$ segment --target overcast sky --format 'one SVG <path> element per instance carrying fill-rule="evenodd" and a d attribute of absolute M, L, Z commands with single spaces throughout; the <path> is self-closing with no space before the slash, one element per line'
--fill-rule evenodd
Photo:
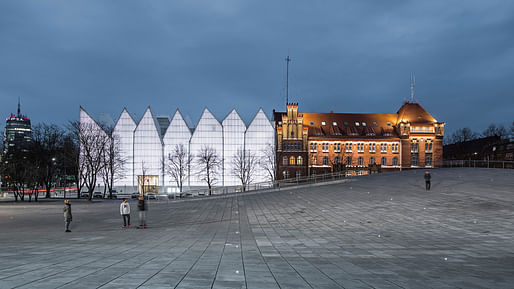
<path fill-rule="evenodd" d="M 177 108 L 196 123 L 206 106 L 221 120 L 235 107 L 246 122 L 250 121 L 261 106 L 269 116 L 273 109 L 283 110 L 285 101 L 285 56 L 290 54 L 289 100 L 299 103 L 301 112 L 324 112 L 395 113 L 409 96 L 409 80 L 411 71 L 416 75 L 415 99 L 438 120 L 447 122 L 447 134 L 465 126 L 481 132 L 489 123 L 510 125 L 514 119 L 514 1 L 453 1 L 449 0 L 413 1 L 297 1 L 186 0 L 180 1 L 0 1 L 0 114 L 5 117 L 16 110 L 18 95 L 22 100 L 22 112 L 28 115 L 34 123 L 43 122 L 62 124 L 77 118 L 80 104 L 95 118 L 104 112 L 116 119 L 124 107 L 139 118 L 149 104 L 156 115 L 172 115 Z"/>

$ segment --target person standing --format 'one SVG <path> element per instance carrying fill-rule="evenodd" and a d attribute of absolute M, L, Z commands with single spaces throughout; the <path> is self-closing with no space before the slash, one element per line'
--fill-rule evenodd
<path fill-rule="evenodd" d="M 69 229 L 72 219 L 71 204 L 69 200 L 65 200 L 64 203 L 65 203 L 63 211 L 64 213 L 65 228 L 65 232 L 71 232 L 71 230 Z"/>
<path fill-rule="evenodd" d="M 130 204 L 128 203 L 126 198 L 123 198 L 123 202 L 120 205 L 120 213 L 123 218 L 123 228 L 127 227 L 127 222 L 129 227 L 130 225 Z"/>
<path fill-rule="evenodd" d="M 138 227 L 136 228 L 145 228 L 147 227 L 146 222 L 146 216 L 148 208 L 146 203 L 142 194 L 141 196 L 140 194 L 138 203 L 139 215 L 139 219 L 140 223 Z"/>
<path fill-rule="evenodd" d="M 426 187 L 427 192 L 429 189 L 430 191 L 431 183 L 431 176 L 429 171 L 426 171 L 424 176 Z"/>

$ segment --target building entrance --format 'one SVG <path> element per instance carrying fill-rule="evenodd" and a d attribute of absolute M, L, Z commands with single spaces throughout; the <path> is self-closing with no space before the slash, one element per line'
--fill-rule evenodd
<path fill-rule="evenodd" d="M 158 194 L 158 176 L 152 175 L 144 175 L 146 176 L 139 175 L 138 178 L 138 191 L 140 194 L 145 193 L 143 194 L 149 193 L 153 193 Z"/>

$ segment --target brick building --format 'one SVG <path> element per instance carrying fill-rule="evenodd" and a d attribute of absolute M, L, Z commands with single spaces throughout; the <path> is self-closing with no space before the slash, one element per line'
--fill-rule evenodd
<path fill-rule="evenodd" d="M 442 165 L 442 141 L 444 134 L 444 123 L 436 120 L 417 103 L 407 102 L 394 114 L 313 113 L 299 113 L 297 104 L 287 104 L 287 113 L 279 112 L 274 112 L 274 116 L 277 138 L 277 178 L 280 179 L 327 173 L 344 170 L 348 173 L 355 174 L 367 174 L 371 169 L 390 170 L 398 170 L 404 168 L 415 168 L 436 167 Z"/>

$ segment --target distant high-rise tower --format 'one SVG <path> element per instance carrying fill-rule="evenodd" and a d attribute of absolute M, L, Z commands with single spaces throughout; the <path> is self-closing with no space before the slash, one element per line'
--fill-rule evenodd
<path fill-rule="evenodd" d="M 3 141 L 4 147 L 4 153 L 9 153 L 10 151 L 19 149 L 22 151 L 28 151 L 31 141 L 32 134 L 31 127 L 31 123 L 30 119 L 26 116 L 21 114 L 20 104 L 20 100 L 18 100 L 18 105 L 17 114 L 11 114 L 6 120 L 6 124 L 4 132 L 4 137 Z"/>

